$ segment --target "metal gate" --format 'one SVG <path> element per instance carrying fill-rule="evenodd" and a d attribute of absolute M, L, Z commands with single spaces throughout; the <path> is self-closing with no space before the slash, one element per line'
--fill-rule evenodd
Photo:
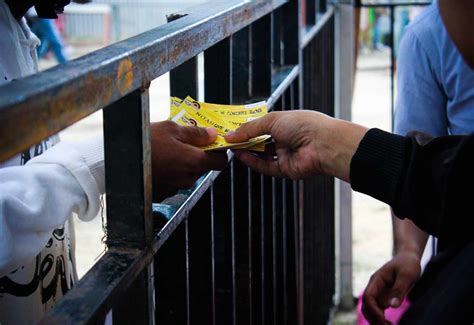
<path fill-rule="evenodd" d="M 220 103 L 245 103 L 265 99 L 273 110 L 315 109 L 334 115 L 334 8 L 322 0 L 269 0 L 247 1 L 234 0 L 198 6 L 179 19 L 61 66 L 8 84 L 0 88 L 0 162 L 102 108 L 104 119 L 108 251 L 84 277 L 43 319 L 43 323 L 100 323 L 111 310 L 114 323 L 203 324 L 324 324 L 328 321 L 335 287 L 334 182 L 332 178 L 321 177 L 299 182 L 262 176 L 251 171 L 234 159 L 224 171 L 207 173 L 176 205 L 152 204 L 151 195 L 148 88 L 150 81 L 170 70 L 172 96 L 198 96 L 197 54 L 204 53 L 204 92 L 206 101 Z"/>

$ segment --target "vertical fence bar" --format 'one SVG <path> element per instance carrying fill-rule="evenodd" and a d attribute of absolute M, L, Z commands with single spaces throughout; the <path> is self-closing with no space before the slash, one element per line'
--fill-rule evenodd
<path fill-rule="evenodd" d="M 272 63 L 272 72 L 282 65 L 282 40 L 283 42 L 282 35 L 282 18 L 281 9 L 277 9 L 271 13 L 271 24 L 272 36 L 271 41 L 272 55 L 271 59 Z"/>
<path fill-rule="evenodd" d="M 390 109 L 391 127 L 392 132 L 394 128 L 394 126 L 395 96 L 395 66 L 396 62 L 395 54 L 396 56 L 395 49 L 395 27 L 394 29 L 395 21 L 395 13 L 396 7 L 392 5 L 389 7 L 390 25 L 390 33 L 389 31 L 390 39 L 390 103 L 391 111 Z"/>
<path fill-rule="evenodd" d="M 182 325 L 187 324 L 188 313 L 187 310 L 187 294 L 186 263 L 186 232 L 185 225 L 183 222 L 174 232 L 157 253 L 154 260 L 155 274 L 156 320 L 157 324 L 161 324 L 166 325 L 170 324 Z"/>
<path fill-rule="evenodd" d="M 261 208 L 262 204 L 261 199 L 261 179 L 260 175 L 254 172 L 250 172 L 250 191 L 252 199 L 251 204 L 251 239 L 252 261 L 251 259 L 252 271 L 251 283 L 252 289 L 251 293 L 252 309 L 252 316 L 251 320 L 252 324 L 262 324 L 262 295 L 262 244 L 261 240 L 262 228 L 262 219 Z"/>
<path fill-rule="evenodd" d="M 299 259 L 298 238 L 298 223 L 299 217 L 298 194 L 299 189 L 297 181 L 290 181 L 287 199 L 287 210 L 289 214 L 287 231 L 288 241 L 288 258 L 288 273 L 289 277 L 288 286 L 289 297 L 293 297 L 295 298 L 288 301 L 288 315 L 289 323 L 297 323 L 298 319 L 298 310 L 297 308 L 299 300 L 298 291 L 298 272 L 300 263 Z M 291 110 L 295 110 L 299 108 L 299 100 L 298 96 L 299 92 L 299 79 L 296 79 L 291 86 L 290 91 L 290 98 L 291 102 L 290 106 Z"/>
<path fill-rule="evenodd" d="M 175 96 L 183 99 L 187 96 L 191 96 L 192 98 L 197 99 L 199 91 L 198 88 L 198 60 L 197 56 L 195 56 L 174 69 L 170 73 L 170 92 L 171 96 Z M 174 15 L 167 18 L 168 22 L 176 20 L 182 17 L 181 15 Z"/>
<path fill-rule="evenodd" d="M 329 177 L 317 177 L 304 182 L 303 207 L 303 222 L 302 235 L 304 239 L 303 244 L 303 280 L 304 285 L 303 304 L 303 310 L 304 323 L 326 323 L 329 318 L 329 311 L 332 305 L 335 281 L 334 258 L 335 251 L 334 246 L 335 242 L 334 233 L 334 179 Z M 332 116 L 334 115 L 334 19 L 333 16 L 304 50 L 304 65 L 303 69 L 304 91 L 304 107 L 315 109 Z M 318 289 L 318 294 L 313 293 L 314 288 Z"/>
<path fill-rule="evenodd" d="M 305 18 L 306 26 L 311 27 L 309 26 L 315 25 L 316 21 L 316 19 L 317 5 L 316 0 L 304 0 L 302 1 L 306 1 L 306 16 Z"/>
<path fill-rule="evenodd" d="M 354 78 L 348 78 L 348 72 L 354 71 L 356 53 L 354 53 L 354 45 L 356 38 L 354 29 L 356 18 L 352 4 L 339 4 L 335 17 L 335 78 L 335 117 L 351 121 L 351 108 Z M 336 292 L 339 308 L 349 310 L 353 308 L 354 304 L 352 280 L 352 199 L 351 195 L 352 191 L 349 184 L 336 180 L 336 244 L 336 268 L 337 280 Z"/>
<path fill-rule="evenodd" d="M 118 249 L 129 248 L 144 249 L 151 239 L 153 234 L 151 168 L 151 152 L 149 136 L 149 104 L 148 89 L 139 89 L 103 109 L 104 121 L 105 154 L 107 208 L 107 244 L 110 249 Z M 153 266 L 149 265 L 135 281 L 128 290 L 126 295 L 134 295 L 133 302 L 123 297 L 112 312 L 116 323 L 125 323 L 133 321 L 154 324 L 153 282 L 152 284 Z"/>
<path fill-rule="evenodd" d="M 300 10 L 298 1 L 291 1 L 282 7 L 283 12 L 282 15 L 282 24 L 283 28 L 282 35 L 282 39 L 284 47 L 282 62 L 285 65 L 294 65 L 299 64 L 299 39 L 300 23 L 299 16 Z"/>
<path fill-rule="evenodd" d="M 251 82 L 251 91 L 250 95 L 255 98 L 268 98 L 271 93 L 271 71 L 272 67 L 271 62 L 271 19 L 270 15 L 267 15 L 253 23 L 251 30 L 251 67 L 252 71 Z"/>
<path fill-rule="evenodd" d="M 234 295 L 233 297 L 235 302 L 234 309 L 235 316 L 234 321 L 237 324 L 244 324 L 246 325 L 251 323 L 251 293 L 250 289 L 251 279 L 251 265 L 252 253 L 250 240 L 252 232 L 249 213 L 249 208 L 251 205 L 251 199 L 248 195 L 250 188 L 250 184 L 248 180 L 249 169 L 235 159 L 231 165 L 232 171 L 233 206 L 232 210 L 233 242 L 234 284 L 233 283 Z M 241 104 L 247 102 L 250 97 L 250 29 L 247 27 L 232 35 L 232 93 L 231 102 L 234 104 Z"/>
<path fill-rule="evenodd" d="M 233 257 L 232 253 L 233 237 L 231 217 L 230 216 L 232 206 L 231 177 L 231 167 L 227 167 L 216 180 L 213 186 L 212 194 L 213 210 L 214 215 L 213 220 L 213 227 L 214 249 L 213 255 L 214 275 L 213 309 L 214 317 L 213 324 L 234 324 L 233 291 L 233 271 L 232 267 Z M 232 93 L 232 38 L 226 38 L 204 52 L 204 59 L 205 81 L 205 97 L 206 101 L 227 104 L 231 103 Z M 217 66 L 215 62 L 221 62 Z"/>
<path fill-rule="evenodd" d="M 234 104 L 242 104 L 247 102 L 250 98 L 250 75 L 251 71 L 250 66 L 250 27 L 248 26 L 232 35 L 232 95 L 231 102 Z"/>
<path fill-rule="evenodd" d="M 212 305 L 212 277 L 213 273 L 212 266 L 212 225 L 211 192 L 207 191 L 190 213 L 188 220 L 189 254 L 189 286 L 190 314 L 191 323 L 196 324 L 212 324 L 213 320 Z"/>
<path fill-rule="evenodd" d="M 260 248 L 260 283 L 261 324 L 273 324 L 274 317 L 273 312 L 273 291 L 272 268 L 273 264 L 272 243 L 272 211 L 271 178 L 262 176 L 260 178 L 260 202 L 261 206 L 260 211 L 260 241 L 258 245 Z M 252 94 L 255 97 L 268 98 L 272 90 L 272 58 L 273 54 L 272 27 L 272 20 L 271 13 L 260 19 L 253 24 L 252 31 Z"/>
<path fill-rule="evenodd" d="M 274 303 L 273 262 L 273 235 L 272 195 L 272 177 L 262 176 L 262 232 L 263 252 L 262 267 L 263 301 L 263 306 L 264 324 L 274 324 Z"/>

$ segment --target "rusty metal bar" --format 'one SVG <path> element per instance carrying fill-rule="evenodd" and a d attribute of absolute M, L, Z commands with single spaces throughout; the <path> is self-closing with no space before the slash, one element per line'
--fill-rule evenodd
<path fill-rule="evenodd" d="M 92 322 L 96 319 L 104 316 L 112 306 L 131 284 L 132 282 L 143 269 L 152 259 L 153 255 L 151 251 L 140 252 L 139 250 L 110 249 L 79 282 L 70 292 L 59 301 L 55 308 L 48 312 L 46 316 L 41 320 L 40 324 L 83 324 Z"/>
<path fill-rule="evenodd" d="M 148 88 L 134 92 L 109 106 L 104 109 L 104 129 L 106 178 L 107 212 L 108 218 L 116 222 L 108 223 L 107 236 L 107 246 L 112 247 L 124 247 L 143 248 L 149 243 L 153 235 L 153 221 L 151 211 L 152 198 L 151 169 L 151 155 L 149 126 Z"/>
<path fill-rule="evenodd" d="M 73 61 L 64 66 L 54 68 L 41 73 L 12 82 L 0 87 L 0 93 L 9 95 L 0 97 L 0 124 L 5 125 L 14 125 L 18 133 L 13 134 L 8 128 L 0 128 L 0 162 L 47 137 L 54 134 L 103 107 L 108 105 L 176 67 L 218 42 L 282 5 L 286 2 L 266 0 L 255 2 L 243 2 L 239 0 L 214 3 L 211 7 L 207 4 L 197 7 L 187 16 Z"/>
<path fill-rule="evenodd" d="M 153 234 L 152 201 L 151 166 L 151 153 L 149 127 L 149 105 L 148 88 L 143 88 L 135 91 L 112 104 L 104 109 L 104 131 L 107 205 L 107 247 L 112 248 L 133 248 L 142 249 L 151 243 Z M 136 298 L 130 301 L 124 296 L 118 301 L 113 311 L 117 323 L 127 323 L 133 320 L 143 323 L 154 324 L 153 273 L 153 265 L 149 265 L 138 276 L 126 293 Z"/>

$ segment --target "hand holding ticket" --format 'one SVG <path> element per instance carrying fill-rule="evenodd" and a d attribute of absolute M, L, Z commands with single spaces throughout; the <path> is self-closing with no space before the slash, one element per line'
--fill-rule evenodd
<path fill-rule="evenodd" d="M 263 152 L 265 149 L 265 142 L 270 136 L 266 135 L 257 137 L 241 143 L 229 143 L 223 138 L 227 133 L 236 129 L 240 126 L 245 123 L 261 117 L 267 114 L 266 102 L 260 102 L 248 105 L 225 105 L 205 103 L 197 101 L 188 96 L 185 100 L 174 97 L 171 98 L 171 107 L 169 119 L 180 125 L 188 126 L 211 127 L 216 129 L 218 133 L 216 142 L 201 148 L 206 151 L 215 150 L 223 150 L 231 148 L 238 149 L 246 149 Z"/>

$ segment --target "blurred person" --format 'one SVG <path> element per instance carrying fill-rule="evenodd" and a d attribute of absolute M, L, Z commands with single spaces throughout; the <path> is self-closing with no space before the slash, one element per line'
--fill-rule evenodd
<path fill-rule="evenodd" d="M 30 26 L 32 31 L 40 40 L 40 44 L 37 49 L 38 58 L 41 59 L 45 58 L 47 54 L 51 51 L 54 55 L 59 65 L 67 62 L 68 60 L 63 40 L 61 34 L 56 25 L 54 19 L 44 19 L 38 17 L 34 8 L 30 8 L 30 9 L 27 13 L 27 20 Z"/>
<path fill-rule="evenodd" d="M 75 262 L 73 212 L 81 219 L 87 221 L 95 217 L 100 209 L 100 196 L 105 190 L 103 139 L 99 137 L 73 143 L 59 142 L 57 135 L 46 139 L 18 155 L 0 164 L 0 324 L 25 324 L 36 323 L 77 281 Z M 179 189 L 190 187 L 198 177 L 208 170 L 225 168 L 228 156 L 206 153 L 195 147 L 213 143 L 217 134 L 216 130 L 181 126 L 169 121 L 151 124 L 151 142 L 153 189 L 154 200 L 159 200 Z M 70 1 L 26 0 L 0 0 L 0 42 L 0 85 L 37 72 L 37 60 L 36 51 L 39 41 L 28 27 L 23 16 L 35 4 L 39 16 L 53 18 Z"/>
<path fill-rule="evenodd" d="M 474 13 L 469 18 L 469 8 L 474 2 L 461 0 L 455 1 L 439 0 L 434 2 L 421 13 L 406 29 L 400 46 L 398 80 L 398 91 L 393 132 L 404 135 L 414 130 L 421 131 L 435 137 L 447 135 L 468 135 L 474 133 L 474 70 L 469 66 L 454 41 L 465 35 L 471 35 L 467 42 L 457 44 L 462 47 L 474 45 L 473 27 Z M 366 289 L 366 299 L 378 299 L 387 291 L 395 295 L 405 306 L 397 311 L 387 307 L 387 319 L 393 321 L 399 318 L 408 305 L 405 299 L 411 287 L 410 300 L 418 300 L 433 283 L 451 255 L 461 248 L 456 241 L 438 240 L 431 238 L 427 247 L 428 235 L 408 219 L 402 220 L 393 216 L 394 255 L 392 259 L 374 273 Z M 459 28 L 448 30 L 453 19 L 458 20 L 463 10 L 467 18 L 460 20 Z M 422 270 L 422 260 L 428 261 L 439 250 L 439 254 L 427 267 L 419 283 Z M 377 306 L 368 305 L 365 313 L 374 314 L 381 312 Z M 393 276 L 393 284 L 382 281 Z"/>
<path fill-rule="evenodd" d="M 422 133 L 414 133 L 404 137 L 376 129 L 369 129 L 363 126 L 330 117 L 318 112 L 301 110 L 289 112 L 274 112 L 244 125 L 226 136 L 226 141 L 238 143 L 261 135 L 270 134 L 274 142 L 274 152 L 268 152 L 262 157 L 246 150 L 234 150 L 237 158 L 250 168 L 265 175 L 299 180 L 318 175 L 331 175 L 351 184 L 353 190 L 369 195 L 391 206 L 398 218 L 409 218 L 421 229 L 436 236 L 465 243 L 447 263 L 421 300 L 412 304 L 401 320 L 401 324 L 462 324 L 474 321 L 474 231 L 474 220 L 472 216 L 472 193 L 470 189 L 474 181 L 474 136 L 445 136 L 434 138 Z M 386 306 L 399 306 L 399 297 L 383 290 L 384 284 L 389 286 L 393 275 L 389 275 L 376 287 L 382 291 L 377 300 L 367 299 L 366 304 L 380 306 L 376 314 L 366 314 L 372 324 L 387 324 L 382 308 Z M 474 54 L 470 60 L 474 67 Z"/>

